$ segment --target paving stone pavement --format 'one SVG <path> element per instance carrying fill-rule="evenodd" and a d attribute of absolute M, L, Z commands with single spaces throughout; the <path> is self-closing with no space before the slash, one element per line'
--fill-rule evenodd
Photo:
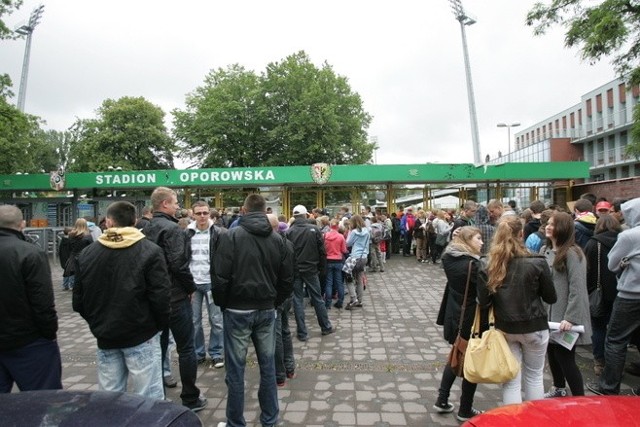
<path fill-rule="evenodd" d="M 450 348 L 442 337 L 442 330 L 435 323 L 445 283 L 444 273 L 439 265 L 417 263 L 415 259 L 395 254 L 387 263 L 385 273 L 369 273 L 363 308 L 350 311 L 331 309 L 328 314 L 338 332 L 323 337 L 312 309 L 309 305 L 306 310 L 309 338 L 307 342 L 295 340 L 295 323 L 291 315 L 297 376 L 278 389 L 281 423 L 285 426 L 331 427 L 338 426 L 456 426 L 460 424 L 453 414 L 439 415 L 431 409 L 436 397 L 443 365 Z M 71 293 L 62 290 L 61 268 L 52 262 L 56 303 L 59 319 L 58 338 L 62 356 L 64 388 L 72 390 L 98 390 L 95 359 L 96 342 L 86 323 L 71 307 Z M 223 369 L 216 369 L 208 363 L 199 365 L 197 383 L 208 400 L 208 406 L 198 414 L 205 426 L 216 426 L 218 422 L 225 421 L 226 391 Z M 245 377 L 246 385 L 245 417 L 249 426 L 259 426 L 259 407 L 257 397 L 259 378 L 256 357 L 250 346 Z M 487 410 L 500 405 L 501 393 L 499 385 L 479 385 L 475 397 L 475 408 Z M 578 362 L 586 382 L 594 379 L 589 347 L 580 347 L 578 351 Z M 623 379 L 622 394 L 630 394 L 630 388 L 640 384 L 640 379 L 627 374 Z M 458 379 L 452 388 L 451 402 L 458 406 L 460 383 Z M 168 398 L 179 403 L 180 383 L 177 388 L 167 390 Z M 629 350 L 627 361 L 640 360 L 637 350 Z M 178 380 L 177 356 L 173 353 L 173 374 Z M 545 388 L 551 386 L 550 373 L 545 372 Z"/>

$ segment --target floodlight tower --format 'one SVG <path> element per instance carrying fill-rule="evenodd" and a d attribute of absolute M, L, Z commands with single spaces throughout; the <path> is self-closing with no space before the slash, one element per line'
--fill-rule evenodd
<path fill-rule="evenodd" d="M 35 28 L 39 23 L 44 9 L 44 5 L 40 5 L 32 11 L 28 24 L 23 25 L 16 29 L 15 32 L 21 35 L 26 35 L 26 42 L 23 63 L 17 106 L 18 110 L 23 112 L 24 110 L 28 74 L 30 55 L 32 35 Z"/>
<path fill-rule="evenodd" d="M 481 164 L 479 136 L 474 94 L 466 36 L 465 27 L 476 23 L 475 19 L 467 16 L 462 5 L 461 0 L 449 0 L 455 18 L 460 24 L 462 39 L 468 97 L 469 108 L 472 134 L 473 152 L 475 164 Z"/>

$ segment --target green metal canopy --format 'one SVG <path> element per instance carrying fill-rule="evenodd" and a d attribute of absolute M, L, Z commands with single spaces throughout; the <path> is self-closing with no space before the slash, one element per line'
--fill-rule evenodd
<path fill-rule="evenodd" d="M 159 186 L 177 187 L 212 186 L 228 187 L 289 185 L 294 186 L 335 185 L 358 185 L 392 183 L 397 184 L 508 182 L 536 182 L 588 178 L 590 165 L 586 162 L 532 162 L 528 163 L 508 163 L 493 165 L 453 164 L 362 165 L 331 165 L 320 163 L 308 166 L 239 168 L 132 171 L 114 171 L 91 173 L 66 173 L 53 172 L 45 174 L 0 175 L 0 190 L 19 191 L 65 191 L 77 189 L 110 189 L 153 188 Z"/>

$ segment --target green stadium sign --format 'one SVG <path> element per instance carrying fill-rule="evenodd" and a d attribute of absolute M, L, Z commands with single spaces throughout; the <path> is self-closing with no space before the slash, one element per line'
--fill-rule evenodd
<path fill-rule="evenodd" d="M 590 165 L 586 162 L 548 162 L 544 163 L 508 163 L 493 165 L 453 164 L 366 165 L 331 165 L 320 163 L 308 166 L 239 168 L 101 172 L 95 173 L 64 173 L 57 171 L 46 174 L 28 174 L 0 175 L 0 190 L 21 191 L 61 191 L 96 188 L 101 189 L 150 188 L 159 186 L 178 187 L 211 186 L 230 187 L 273 186 L 286 185 L 298 186 L 331 185 L 408 184 L 502 182 L 536 182 L 588 178 Z"/>

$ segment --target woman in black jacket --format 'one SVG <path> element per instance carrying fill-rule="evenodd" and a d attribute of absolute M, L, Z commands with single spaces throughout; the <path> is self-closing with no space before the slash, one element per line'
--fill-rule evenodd
<path fill-rule="evenodd" d="M 521 383 L 524 378 L 524 400 L 542 399 L 544 395 L 543 373 L 549 337 L 547 312 L 542 301 L 551 304 L 556 303 L 557 297 L 549 267 L 544 256 L 532 255 L 526 248 L 523 241 L 523 224 L 517 216 L 507 216 L 500 219 L 492 241 L 487 270 L 487 285 L 478 287 L 478 301 L 484 308 L 493 305 L 496 328 L 505 333 L 505 337 L 513 354 L 521 364 L 521 372 L 512 380 L 503 385 L 503 404 L 522 403 Z"/>
<path fill-rule="evenodd" d="M 461 332 L 462 337 L 468 341 L 476 307 L 476 290 L 479 282 L 485 283 L 484 273 L 481 267 L 480 256 L 483 243 L 479 229 L 469 226 L 460 228 L 452 241 L 448 246 L 442 258 L 442 262 L 447 278 L 447 282 L 438 316 L 437 324 L 444 326 L 444 338 L 452 345 L 457 337 L 469 269 L 471 263 L 469 286 Z M 456 376 L 451 367 L 446 365 L 443 372 L 437 400 L 433 407 L 440 414 L 453 412 L 455 406 L 448 402 L 450 391 Z M 459 410 L 456 418 L 460 421 L 465 421 L 483 412 L 473 408 L 473 399 L 477 385 L 463 379 Z"/>
<path fill-rule="evenodd" d="M 591 312 L 592 332 L 592 350 L 594 361 L 594 373 L 599 376 L 604 366 L 604 348 L 605 338 L 614 300 L 617 294 L 617 279 L 615 274 L 608 269 L 608 256 L 609 252 L 617 240 L 618 235 L 622 230 L 619 221 L 612 215 L 602 215 L 597 221 L 593 236 L 589 239 L 584 250 L 587 261 L 587 287 L 590 294 L 595 291 L 599 282 L 602 289 L 602 309 L 600 315 L 596 317 Z"/>
<path fill-rule="evenodd" d="M 75 277 L 75 262 L 81 251 L 86 247 L 93 243 L 93 238 L 89 230 L 86 219 L 80 218 L 76 220 L 76 221 L 73 229 L 68 233 L 68 242 L 64 242 L 69 254 L 64 266 L 63 279 L 64 283 L 66 283 L 64 290 L 72 290 L 74 285 Z"/>

